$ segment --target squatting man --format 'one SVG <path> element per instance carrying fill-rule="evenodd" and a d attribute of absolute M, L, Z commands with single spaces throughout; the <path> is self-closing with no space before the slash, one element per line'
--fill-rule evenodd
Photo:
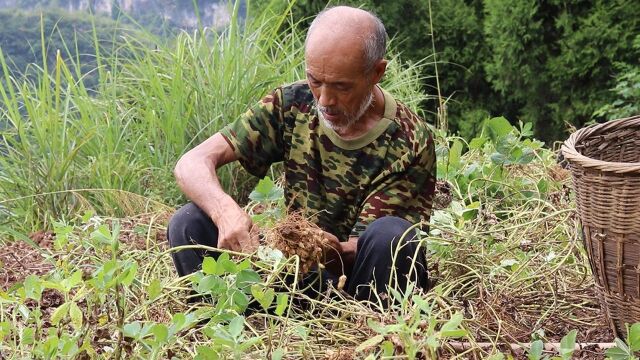
<path fill-rule="evenodd" d="M 215 172 L 221 166 L 237 160 L 250 173 L 260 178 L 265 176 L 271 164 L 283 161 L 285 180 L 285 198 L 292 210 L 300 209 L 310 214 L 317 214 L 313 219 L 334 247 L 325 254 L 327 264 L 340 263 L 345 266 L 328 267 L 325 276 L 335 279 L 344 271 L 347 278 L 345 290 L 357 299 L 366 300 L 375 297 L 370 284 L 377 284 L 376 292 L 384 293 L 391 278 L 392 285 L 404 289 L 409 279 L 424 289 L 428 284 L 424 250 L 415 241 L 415 229 L 402 236 L 414 223 L 428 223 L 435 183 L 435 153 L 432 135 L 423 120 L 378 85 L 386 70 L 385 52 L 387 35 L 383 24 L 376 16 L 364 10 L 343 6 L 328 8 L 316 16 L 309 29 L 305 43 L 306 79 L 276 88 L 250 108 L 246 113 L 188 152 L 178 161 L 175 170 L 178 185 L 191 202 L 179 209 L 172 218 L 168 227 L 168 239 L 172 247 L 199 244 L 236 251 L 256 249 L 258 240 L 250 217 L 221 187 Z M 200 269 L 205 253 L 195 248 L 173 252 L 173 259 L 179 275 L 184 276 Z"/>

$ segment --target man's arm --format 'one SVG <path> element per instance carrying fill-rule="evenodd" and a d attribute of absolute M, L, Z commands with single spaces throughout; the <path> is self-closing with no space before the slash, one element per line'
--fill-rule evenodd
<path fill-rule="evenodd" d="M 257 238 L 249 235 L 253 224 L 248 214 L 227 194 L 223 191 L 215 171 L 221 166 L 238 159 L 232 148 L 220 133 L 217 133 L 206 140 L 182 156 L 177 163 L 174 171 L 179 187 L 187 197 L 207 214 L 218 228 L 218 248 L 236 251 L 250 250 L 257 245 Z"/>

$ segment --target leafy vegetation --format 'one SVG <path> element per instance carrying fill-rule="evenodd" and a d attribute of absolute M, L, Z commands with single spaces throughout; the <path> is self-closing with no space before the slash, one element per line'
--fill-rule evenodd
<path fill-rule="evenodd" d="M 118 27 L 117 23 L 106 18 L 77 14 L 66 13 L 59 10 L 52 9 L 45 12 L 30 12 L 11 10 L 0 10 L 0 22 L 4 25 L 0 30 L 0 47 L 3 52 L 10 74 L 18 78 L 26 76 L 33 80 L 39 76 L 45 58 L 48 67 L 55 66 L 57 52 L 61 52 L 61 57 L 71 66 L 70 61 L 78 66 L 76 76 L 82 75 L 83 83 L 89 88 L 95 87 L 99 79 L 93 70 L 97 67 L 96 57 L 98 53 L 110 54 L 117 45 L 116 40 L 125 30 Z"/>
<path fill-rule="evenodd" d="M 392 2 L 379 0 L 339 2 L 372 9 L 382 19 L 405 59 L 415 61 L 429 57 L 432 66 L 424 68 L 428 75 L 423 85 L 426 92 L 441 95 L 445 99 L 451 130 L 468 139 L 479 134 L 485 119 L 490 116 L 504 116 L 514 124 L 520 121 L 532 124 L 537 137 L 548 143 L 566 138 L 567 125 L 579 127 L 593 120 L 602 121 L 611 117 L 597 110 L 616 101 L 616 108 L 633 107 L 636 102 L 633 98 L 615 95 L 609 90 L 619 84 L 624 86 L 625 78 L 633 75 L 640 63 L 640 49 L 632 44 L 640 30 L 640 9 L 634 1 L 552 1 L 548 2 L 485 0 L 451 1 L 400 0 Z M 301 0 L 294 5 L 294 17 L 300 19 L 311 16 L 326 5 L 338 2 Z M 435 115 L 442 104 L 435 97 L 424 105 Z M 262 7 L 264 2 L 254 1 L 256 7 Z M 434 77 L 436 65 L 439 77 Z"/>
<path fill-rule="evenodd" d="M 263 247 L 251 256 L 226 252 L 216 259 L 206 258 L 200 273 L 176 279 L 163 235 L 169 211 L 156 211 L 138 218 L 112 219 L 88 213 L 55 223 L 53 245 L 38 249 L 40 261 L 51 266 L 50 272 L 27 276 L 0 293 L 1 350 L 20 358 L 29 354 L 38 357 L 74 356 L 157 358 L 171 357 L 220 358 L 283 358 L 353 356 L 373 358 L 400 356 L 412 359 L 470 355 L 496 359 L 508 357 L 501 343 L 528 343 L 527 357 L 538 360 L 553 355 L 541 349 L 543 343 L 561 341 L 557 359 L 571 359 L 576 341 L 599 341 L 588 337 L 594 327 L 606 332 L 604 319 L 594 294 L 586 256 L 577 240 L 575 215 L 567 190 L 568 174 L 555 164 L 554 154 L 529 137 L 531 132 L 529 124 L 517 129 L 500 117 L 486 121 L 481 135 L 468 143 L 459 138 L 438 136 L 439 182 L 448 184 L 450 199 L 438 202 L 430 232 L 421 234 L 430 254 L 430 274 L 435 286 L 430 292 L 390 290 L 391 308 L 382 312 L 383 303 L 355 302 L 336 289 L 319 298 L 309 297 L 289 279 L 301 275 L 298 257 L 286 258 L 279 251 Z M 246 208 L 262 226 L 272 226 L 282 214 L 282 189 L 266 178 L 256 187 Z M 638 324 L 633 326 L 628 339 L 609 351 L 608 356 L 634 356 Z M 472 346 L 487 341 L 491 347 Z M 32 240 L 15 235 L 28 243 Z"/>

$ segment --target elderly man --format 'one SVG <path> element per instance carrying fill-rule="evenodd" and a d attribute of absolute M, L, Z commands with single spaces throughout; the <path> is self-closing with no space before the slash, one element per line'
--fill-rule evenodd
<path fill-rule="evenodd" d="M 359 299 L 371 299 L 372 283 L 379 293 L 387 292 L 387 286 L 405 288 L 409 279 L 425 289 L 427 285 L 424 249 L 417 244 L 412 224 L 428 222 L 435 182 L 435 155 L 433 139 L 425 123 L 378 85 L 386 70 L 386 32 L 380 20 L 368 11 L 341 6 L 325 10 L 316 17 L 308 32 L 305 45 L 306 80 L 277 88 L 261 100 L 241 117 L 184 155 L 177 164 L 175 174 L 180 188 L 192 202 L 176 212 L 167 229 L 171 247 L 198 244 L 238 251 L 255 247 L 257 239 L 252 233 L 252 220 L 234 200 L 223 191 L 216 176 L 216 168 L 236 160 L 251 174 L 263 178 L 272 163 L 284 161 L 286 199 L 293 209 L 303 209 L 315 215 L 315 219 L 339 254 L 326 254 L 330 259 L 340 255 L 347 278 L 346 291 Z M 183 250 L 173 254 L 178 273 L 182 276 L 199 270 L 204 253 L 197 250 Z M 332 277 L 341 275 L 335 266 Z"/>

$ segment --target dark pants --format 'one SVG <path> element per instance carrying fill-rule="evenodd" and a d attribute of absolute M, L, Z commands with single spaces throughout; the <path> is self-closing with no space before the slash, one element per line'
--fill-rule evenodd
<path fill-rule="evenodd" d="M 428 278 L 424 248 L 419 246 L 415 231 L 411 230 L 403 239 L 402 236 L 411 225 L 408 221 L 397 217 L 388 216 L 377 219 L 367 227 L 358 240 L 356 258 L 345 288 L 347 292 L 360 300 L 374 299 L 369 284 L 375 284 L 378 293 L 387 293 L 386 288 L 392 278 L 391 286 L 400 289 L 406 289 L 408 278 L 425 291 L 428 287 Z M 209 217 L 196 205 L 189 203 L 178 210 L 173 216 L 168 226 L 167 235 L 171 247 L 199 244 L 217 248 L 218 229 Z M 205 255 L 215 257 L 216 253 L 208 253 L 199 249 L 185 249 L 171 254 L 178 273 L 182 277 L 199 270 Z M 322 278 L 336 281 L 336 277 L 323 271 Z M 311 277 L 318 278 L 318 272 L 305 278 L 304 283 L 310 282 Z"/>

